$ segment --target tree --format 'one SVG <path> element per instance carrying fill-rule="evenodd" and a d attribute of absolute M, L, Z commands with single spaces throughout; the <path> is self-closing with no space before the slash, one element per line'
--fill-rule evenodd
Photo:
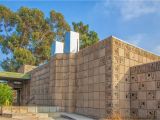
<path fill-rule="evenodd" d="M 0 46 L 2 53 L 7 55 L 8 57 L 4 60 L 1 62 L 1 66 L 5 71 L 9 71 L 16 72 L 20 66 L 25 64 L 34 65 L 36 66 L 50 59 L 51 43 L 55 40 L 64 42 L 64 36 L 66 31 L 70 31 L 70 27 L 69 25 L 62 14 L 53 10 L 50 11 L 50 13 L 49 17 L 45 17 L 44 13 L 41 10 L 37 9 L 31 9 L 26 7 L 22 7 L 18 10 L 16 12 L 12 11 L 8 8 L 2 5 L 0 5 Z M 73 22 L 73 30 L 80 33 L 80 48 L 84 48 L 85 47 L 93 44 L 98 41 L 98 36 L 96 32 L 92 31 L 89 30 L 89 26 L 88 25 L 84 25 L 82 22 L 76 23 Z"/>
<path fill-rule="evenodd" d="M 11 105 L 13 101 L 13 91 L 11 87 L 6 84 L 4 84 L 0 83 L 0 102 L 1 110 L 0 114 L 2 115 L 3 113 L 2 107 L 6 105 Z"/>
<path fill-rule="evenodd" d="M 21 7 L 17 12 L 14 12 L 4 6 L 0 5 L 0 46 L 3 53 L 7 55 L 10 54 L 8 58 L 3 61 L 2 62 L 1 66 L 4 70 L 9 71 L 17 71 L 17 70 L 21 65 L 26 64 L 34 65 L 38 65 L 46 60 L 50 59 L 50 46 L 53 40 L 58 40 L 62 41 L 63 36 L 66 31 L 70 30 L 70 28 L 68 24 L 64 19 L 63 15 L 53 10 L 50 13 L 50 17 L 46 19 L 43 13 L 43 12 L 38 9 L 30 9 L 25 7 Z"/>
<path fill-rule="evenodd" d="M 89 25 L 82 24 L 84 23 L 82 22 L 77 23 L 73 22 L 72 24 L 73 26 L 73 30 L 80 33 L 80 48 L 84 48 L 93 44 L 97 42 L 98 42 L 99 38 L 98 39 L 98 34 L 94 31 L 90 31 L 89 29 Z"/>
<path fill-rule="evenodd" d="M 65 21 L 64 16 L 60 13 L 57 12 L 57 14 L 53 9 L 50 13 L 50 17 L 49 22 L 52 29 L 52 31 L 54 31 L 56 37 L 55 37 L 57 41 L 62 41 L 63 43 L 64 39 L 64 36 L 67 31 L 70 31 L 70 27 L 68 23 Z"/>

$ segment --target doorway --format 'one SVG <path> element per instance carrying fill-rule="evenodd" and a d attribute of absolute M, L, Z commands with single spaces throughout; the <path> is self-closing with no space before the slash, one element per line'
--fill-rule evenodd
<path fill-rule="evenodd" d="M 14 94 L 13 105 L 20 106 L 21 101 L 20 92 L 21 90 L 19 88 L 15 88 L 14 90 Z"/>

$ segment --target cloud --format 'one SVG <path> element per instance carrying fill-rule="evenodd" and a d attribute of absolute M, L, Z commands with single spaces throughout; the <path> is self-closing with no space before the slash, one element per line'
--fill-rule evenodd
<path fill-rule="evenodd" d="M 160 56 L 160 45 L 157 45 L 153 51 L 157 54 L 159 54 Z"/>
<path fill-rule="evenodd" d="M 138 47 L 144 48 L 143 49 L 151 52 L 155 54 L 160 55 L 160 46 L 159 42 L 158 44 L 154 41 L 153 40 L 156 40 L 157 39 L 158 41 L 157 37 L 151 37 L 146 34 L 142 33 L 141 34 L 137 34 L 125 37 L 124 40 L 128 41 L 127 42 L 132 44 Z M 152 40 L 153 42 L 151 42 Z"/>
<path fill-rule="evenodd" d="M 122 19 L 126 21 L 141 17 L 142 16 L 155 13 L 159 13 L 157 12 L 160 11 L 160 1 L 152 0 L 147 0 L 149 1 L 143 0 L 103 0 L 105 1 L 98 2 L 95 6 L 94 11 L 96 11 L 96 10 L 104 14 L 105 15 L 109 15 L 114 13 L 118 13 L 122 18 Z"/>
<path fill-rule="evenodd" d="M 120 6 L 121 14 L 125 20 L 129 20 L 135 18 L 137 18 L 141 16 L 153 13 L 156 13 L 159 9 L 160 11 L 160 7 L 159 6 L 160 4 L 157 4 L 159 2 L 151 1 L 153 2 L 149 1 L 148 2 L 146 1 L 137 1 L 129 0 L 128 2 L 124 2 L 123 5 Z"/>
<path fill-rule="evenodd" d="M 136 39 L 128 42 L 136 46 L 140 46 L 139 45 L 141 41 L 140 39 Z"/>
<path fill-rule="evenodd" d="M 146 40 L 147 36 L 145 34 L 141 33 L 142 34 L 139 34 L 128 36 L 124 39 L 128 41 L 126 42 L 128 42 L 136 46 L 140 46 L 140 43 L 145 40 Z"/>

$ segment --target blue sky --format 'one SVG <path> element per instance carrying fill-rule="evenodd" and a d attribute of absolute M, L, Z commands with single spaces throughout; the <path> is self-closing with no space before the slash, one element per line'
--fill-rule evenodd
<path fill-rule="evenodd" d="M 62 13 L 65 17 L 66 21 L 70 24 L 74 21 L 77 22 L 82 21 L 90 26 L 91 29 L 97 32 L 101 40 L 111 35 L 113 35 L 119 38 L 131 43 L 160 55 L 160 1 L 156 0 L 40 0 L 42 1 L 35 0 L 34 2 L 31 0 L 18 0 L 20 1 L 12 0 L 1 0 L 0 3 L 2 5 L 4 5 L 15 11 L 21 7 L 21 6 L 25 6 L 31 8 L 38 8 L 42 10 L 45 14 L 47 17 L 48 15 L 50 10 L 53 9 L 57 11 Z M 1 55 L 0 60 L 4 59 L 6 55 L 2 55 L 2 53 L 0 53 Z"/>

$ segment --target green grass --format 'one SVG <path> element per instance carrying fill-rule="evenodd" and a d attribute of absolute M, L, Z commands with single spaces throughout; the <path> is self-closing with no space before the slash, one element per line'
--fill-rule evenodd
<path fill-rule="evenodd" d="M 13 72 L 0 72 L 0 79 L 2 80 L 6 79 L 4 80 L 29 80 L 30 79 L 30 75 L 28 74 L 19 73 Z"/>

